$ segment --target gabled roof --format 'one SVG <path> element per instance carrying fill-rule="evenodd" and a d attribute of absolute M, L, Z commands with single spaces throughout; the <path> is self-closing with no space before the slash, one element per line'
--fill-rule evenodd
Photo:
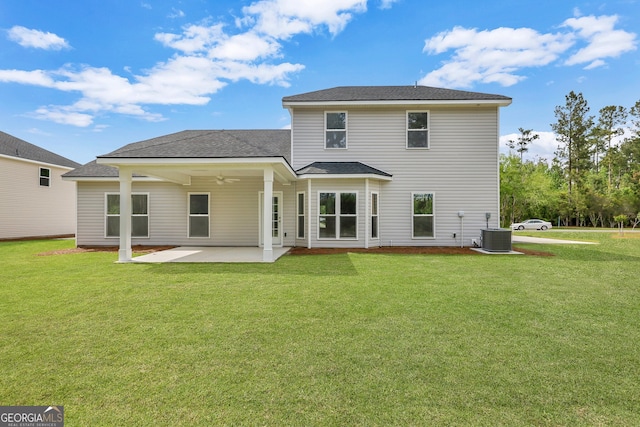
<path fill-rule="evenodd" d="M 97 156 L 100 158 L 230 158 L 282 157 L 289 162 L 291 153 L 291 130 L 186 130 L 180 132 L 129 144 L 108 154 Z"/>
<path fill-rule="evenodd" d="M 319 176 L 340 175 L 343 177 L 346 175 L 357 176 L 359 177 L 367 175 L 382 177 L 391 179 L 392 175 L 388 173 L 359 162 L 315 162 L 296 171 L 297 176 L 310 175 Z"/>
<path fill-rule="evenodd" d="M 70 168 L 75 168 L 80 166 L 80 164 L 69 159 L 44 149 L 8 134 L 4 132 L 0 131 L 0 155 L 44 163 Z"/>
<path fill-rule="evenodd" d="M 500 95 L 482 93 L 415 85 L 413 86 L 344 86 L 304 93 L 283 98 L 283 105 L 293 104 L 342 102 L 347 103 L 384 103 L 404 101 L 417 102 L 489 102 L 507 105 L 511 102 L 511 98 Z"/>

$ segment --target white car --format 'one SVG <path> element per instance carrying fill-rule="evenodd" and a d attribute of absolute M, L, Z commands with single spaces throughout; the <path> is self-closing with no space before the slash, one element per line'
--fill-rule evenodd
<path fill-rule="evenodd" d="M 526 230 L 524 229 L 546 230 L 552 228 L 552 223 L 538 219 L 530 219 L 523 222 L 511 224 L 510 228 L 513 230 Z"/>

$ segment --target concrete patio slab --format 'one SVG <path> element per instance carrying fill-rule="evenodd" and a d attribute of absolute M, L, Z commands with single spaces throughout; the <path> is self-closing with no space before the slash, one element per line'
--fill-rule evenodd
<path fill-rule="evenodd" d="M 549 238 L 536 237 L 524 236 L 512 235 L 512 243 L 528 243 L 551 244 L 597 244 L 596 242 L 592 242 L 578 241 Z"/>
<path fill-rule="evenodd" d="M 134 263 L 173 263 L 177 262 L 190 263 L 263 263 L 263 252 L 262 248 L 256 247 L 178 247 L 132 258 Z M 288 252 L 290 248 L 286 247 L 273 247 L 273 261 L 275 261 L 280 257 Z"/>

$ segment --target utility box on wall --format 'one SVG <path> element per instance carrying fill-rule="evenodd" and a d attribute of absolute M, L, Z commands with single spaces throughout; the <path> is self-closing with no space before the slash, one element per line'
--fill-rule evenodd
<path fill-rule="evenodd" d="M 510 252 L 512 249 L 512 233 L 510 229 L 482 229 L 482 248 L 487 251 L 494 252 Z"/>

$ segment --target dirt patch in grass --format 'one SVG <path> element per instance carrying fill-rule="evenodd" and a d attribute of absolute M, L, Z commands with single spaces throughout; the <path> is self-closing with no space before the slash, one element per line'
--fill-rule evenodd
<path fill-rule="evenodd" d="M 364 248 L 316 248 L 292 247 L 288 253 L 290 255 L 322 255 L 348 253 L 391 254 L 458 255 L 484 255 L 467 247 L 462 248 L 458 247 L 378 247 L 366 249 Z M 117 252 L 119 248 L 115 246 L 103 247 L 105 246 L 86 246 L 80 247 L 43 252 L 36 255 L 41 256 L 62 255 L 69 254 L 96 252 Z M 131 247 L 134 253 L 144 254 L 171 249 L 177 246 L 145 246 L 139 245 Z M 554 256 L 552 253 L 521 248 L 514 247 L 513 250 L 532 256 Z"/>
<path fill-rule="evenodd" d="M 328 254 L 351 253 L 388 254 L 412 254 L 455 255 L 481 255 L 483 254 L 466 247 L 462 248 L 458 247 L 379 247 L 366 249 L 364 248 L 314 248 L 294 247 L 287 253 L 291 255 L 321 255 Z M 519 248 L 514 248 L 514 250 L 521 252 L 527 255 L 542 256 L 554 256 L 551 253 Z"/>
<path fill-rule="evenodd" d="M 36 254 L 39 256 L 43 256 L 60 255 L 81 253 L 96 252 L 117 252 L 120 248 L 116 246 L 85 246 L 73 248 L 65 249 L 44 252 Z M 145 254 L 174 248 L 177 246 L 149 246 L 137 245 L 132 247 L 132 251 L 136 253 L 141 253 Z"/>

